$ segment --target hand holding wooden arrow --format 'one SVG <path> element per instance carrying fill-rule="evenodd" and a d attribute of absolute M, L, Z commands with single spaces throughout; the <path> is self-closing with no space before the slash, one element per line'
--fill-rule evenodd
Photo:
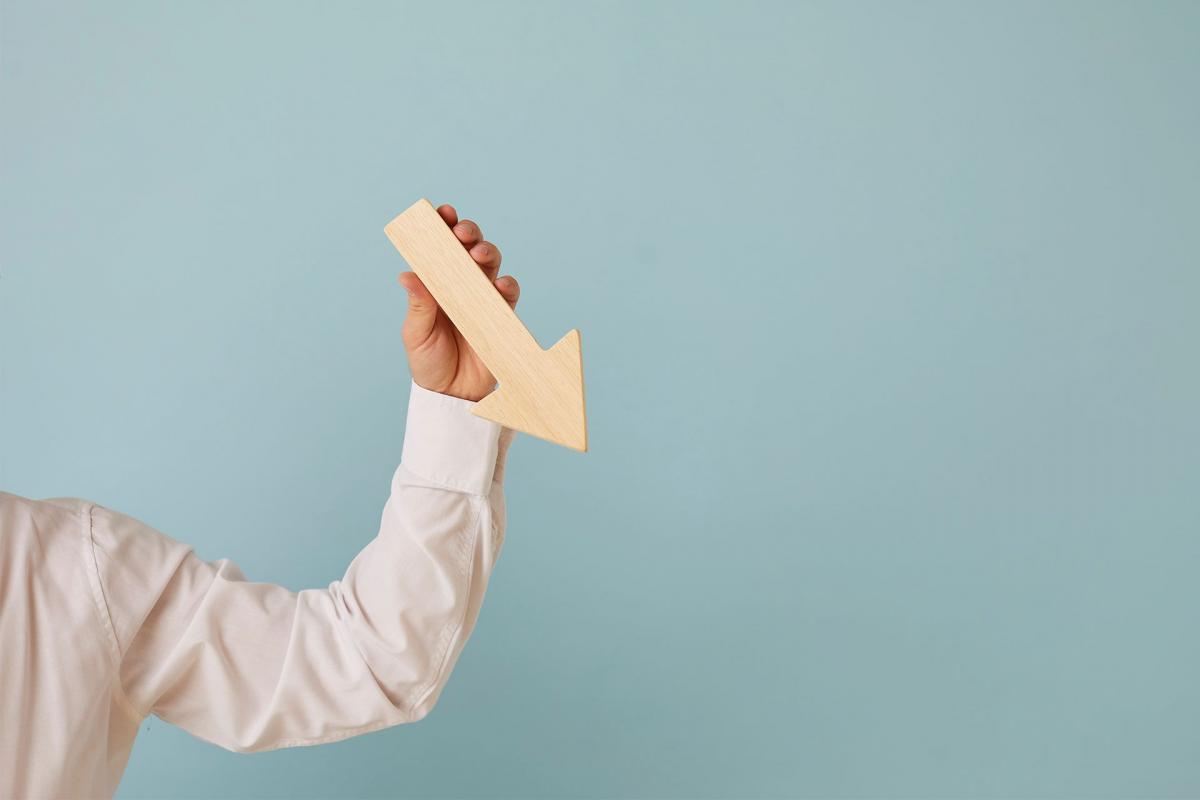
<path fill-rule="evenodd" d="M 543 350 L 511 308 L 479 268 L 428 200 L 421 199 L 386 225 L 385 232 L 448 317 L 499 381 L 499 388 L 473 405 L 472 413 L 517 430 L 581 451 L 587 451 L 586 418 L 579 330 L 572 330 L 548 351 Z"/>

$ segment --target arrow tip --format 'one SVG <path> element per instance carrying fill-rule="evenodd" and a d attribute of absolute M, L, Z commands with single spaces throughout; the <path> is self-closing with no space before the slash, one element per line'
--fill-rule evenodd
<path fill-rule="evenodd" d="M 582 452 L 588 449 L 580 333 L 573 329 L 549 350 L 543 352 L 531 363 L 524 364 L 518 375 L 509 377 L 498 389 L 475 404 L 472 411 L 476 415 L 515 429 Z"/>

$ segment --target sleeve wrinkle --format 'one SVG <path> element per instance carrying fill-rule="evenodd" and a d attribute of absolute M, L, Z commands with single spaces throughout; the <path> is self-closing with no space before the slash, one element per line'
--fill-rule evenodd
<path fill-rule="evenodd" d="M 120 672 L 119 686 L 135 710 L 145 709 L 207 741 L 234 751 L 257 751 L 327 742 L 422 718 L 434 707 L 475 625 L 504 534 L 502 466 L 510 435 L 501 445 L 501 426 L 473 416 L 468 402 L 413 388 L 404 451 L 394 472 L 376 536 L 361 549 L 339 579 L 321 587 L 294 592 L 275 584 L 250 582 L 232 561 L 203 562 L 192 550 L 132 519 L 106 510 L 97 518 L 106 531 L 94 565 L 104 581 Z"/>

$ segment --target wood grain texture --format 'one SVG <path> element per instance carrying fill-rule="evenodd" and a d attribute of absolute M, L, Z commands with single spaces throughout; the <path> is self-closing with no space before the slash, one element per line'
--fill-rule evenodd
<path fill-rule="evenodd" d="M 581 451 L 587 451 L 587 433 L 580 337 L 578 330 L 571 330 L 549 350 L 543 350 L 429 202 L 423 198 L 387 224 L 384 231 L 465 338 L 496 377 L 500 387 L 474 405 L 472 413 L 517 430 Z"/>

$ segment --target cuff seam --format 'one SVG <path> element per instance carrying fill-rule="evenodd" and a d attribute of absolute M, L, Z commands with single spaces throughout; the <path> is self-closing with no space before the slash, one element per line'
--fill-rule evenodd
<path fill-rule="evenodd" d="M 486 495 L 494 481 L 502 427 L 497 423 L 475 416 L 471 410 L 474 404 L 470 401 L 431 391 L 420 386 L 413 381 L 411 385 L 401 464 L 407 473 L 451 491 L 480 496 Z"/>

